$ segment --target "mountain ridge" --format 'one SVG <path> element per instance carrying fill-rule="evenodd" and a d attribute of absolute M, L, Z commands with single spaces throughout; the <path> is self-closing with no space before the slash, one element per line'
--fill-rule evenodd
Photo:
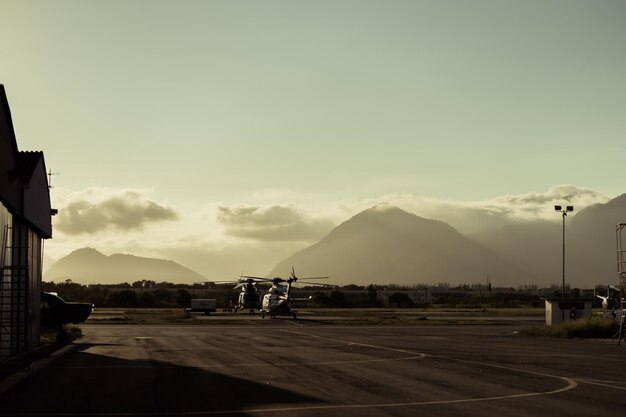
<path fill-rule="evenodd" d="M 113 284 L 127 282 L 131 283 L 143 279 L 181 283 L 190 283 L 207 280 L 204 276 L 188 268 L 173 261 L 155 258 L 150 258 L 118 253 L 107 256 L 92 248 L 87 247 L 76 250 L 54 263 L 44 274 L 44 280 L 49 281 L 63 279 L 71 279 L 75 282 L 83 284 L 93 283 L 106 284 Z"/>
<path fill-rule="evenodd" d="M 555 284 L 560 285 L 562 277 L 562 224 L 560 220 L 526 220 L 464 234 L 443 221 L 424 218 L 388 204 L 379 204 L 355 215 L 338 225 L 319 241 L 285 258 L 274 266 L 267 276 L 288 276 L 293 266 L 299 276 L 314 275 L 331 275 L 329 282 L 341 284 L 393 284 L 408 285 L 448 283 L 452 285 L 485 282 L 488 278 L 494 286 L 517 286 L 525 284 L 534 284 L 545 287 Z M 615 265 L 615 224 L 626 221 L 626 193 L 606 202 L 595 204 L 568 215 L 565 220 L 566 242 L 566 283 L 572 287 L 592 288 L 595 284 L 618 283 Z M 122 254 L 104 255 L 93 248 L 82 248 L 53 264 L 44 274 L 45 280 L 70 278 L 81 283 L 116 283 L 146 279 L 184 283 L 206 281 L 205 277 L 173 261 Z M 80 257 L 84 260 L 78 268 L 69 266 L 68 258 Z"/>
<path fill-rule="evenodd" d="M 586 207 L 578 212 L 570 213 L 565 219 L 565 262 L 566 284 L 580 288 L 591 288 L 598 284 L 619 283 L 616 271 L 616 244 L 615 227 L 617 223 L 626 222 L 626 194 L 622 194 L 604 203 L 597 203 Z M 470 234 L 471 238 L 497 251 L 503 259 L 529 270 L 536 274 L 540 283 L 546 286 L 553 284 L 561 285 L 563 270 L 562 260 L 563 254 L 563 226 L 561 221 L 534 220 L 503 226 L 495 229 L 483 230 Z"/>
<path fill-rule="evenodd" d="M 438 220 L 426 219 L 389 205 L 379 205 L 361 212 L 339 225 L 320 241 L 300 251 L 280 262 L 270 271 L 269 275 L 286 275 L 293 265 L 299 275 L 330 275 L 330 282 L 364 285 L 372 283 L 390 283 L 408 285 L 423 283 L 435 284 L 445 282 L 452 284 L 472 282 L 484 282 L 488 277 L 504 285 L 510 285 L 517 280 L 520 271 L 500 259 L 494 251 L 465 237 L 449 224 Z"/>

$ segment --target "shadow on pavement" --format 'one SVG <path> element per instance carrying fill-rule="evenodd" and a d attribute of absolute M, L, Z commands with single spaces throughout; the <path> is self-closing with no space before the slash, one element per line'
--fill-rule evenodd
<path fill-rule="evenodd" d="M 84 352 L 90 345 L 81 345 L 77 350 L 57 360 L 50 366 L 34 374 L 21 383 L 13 387 L 0 396 L 0 415 L 47 415 L 62 414 L 85 415 L 126 415 L 135 414 L 140 415 L 153 414 L 163 415 L 183 413 L 201 414 L 246 415 L 245 410 L 267 408 L 318 404 L 321 400 L 268 384 L 255 382 L 204 369 L 184 366 L 152 360 L 130 360 Z"/>

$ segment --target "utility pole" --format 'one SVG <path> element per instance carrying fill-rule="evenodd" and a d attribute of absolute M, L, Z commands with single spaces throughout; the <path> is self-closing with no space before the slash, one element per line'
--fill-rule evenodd
<path fill-rule="evenodd" d="M 574 211 L 574 206 L 567 206 L 564 208 L 560 205 L 554 205 L 555 211 L 562 213 L 562 276 L 562 289 L 561 300 L 562 320 L 564 323 L 565 319 L 565 219 L 568 212 Z"/>

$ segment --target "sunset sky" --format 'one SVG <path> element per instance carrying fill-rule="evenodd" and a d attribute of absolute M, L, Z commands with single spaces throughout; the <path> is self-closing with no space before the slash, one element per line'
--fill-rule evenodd
<path fill-rule="evenodd" d="M 559 219 L 551 205 L 568 200 L 579 208 L 623 194 L 626 169 L 626 1 L 398 1 L 272 1 L 0 1 L 0 83 L 5 84 L 20 150 L 44 150 L 47 167 L 60 174 L 53 177 L 54 238 L 46 244 L 46 254 L 53 260 L 88 245 L 108 254 L 122 252 L 177 260 L 210 278 L 267 273 L 278 261 L 326 235 L 335 225 L 369 206 L 387 201 L 421 216 L 445 220 L 464 233 L 506 221 L 537 217 Z"/>

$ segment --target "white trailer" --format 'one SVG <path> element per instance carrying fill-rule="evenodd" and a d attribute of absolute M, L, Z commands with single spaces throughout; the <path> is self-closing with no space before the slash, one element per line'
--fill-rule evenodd
<path fill-rule="evenodd" d="M 191 308 L 187 309 L 188 311 L 193 312 L 203 312 L 208 315 L 209 314 L 216 311 L 216 299 L 191 299 Z"/>

